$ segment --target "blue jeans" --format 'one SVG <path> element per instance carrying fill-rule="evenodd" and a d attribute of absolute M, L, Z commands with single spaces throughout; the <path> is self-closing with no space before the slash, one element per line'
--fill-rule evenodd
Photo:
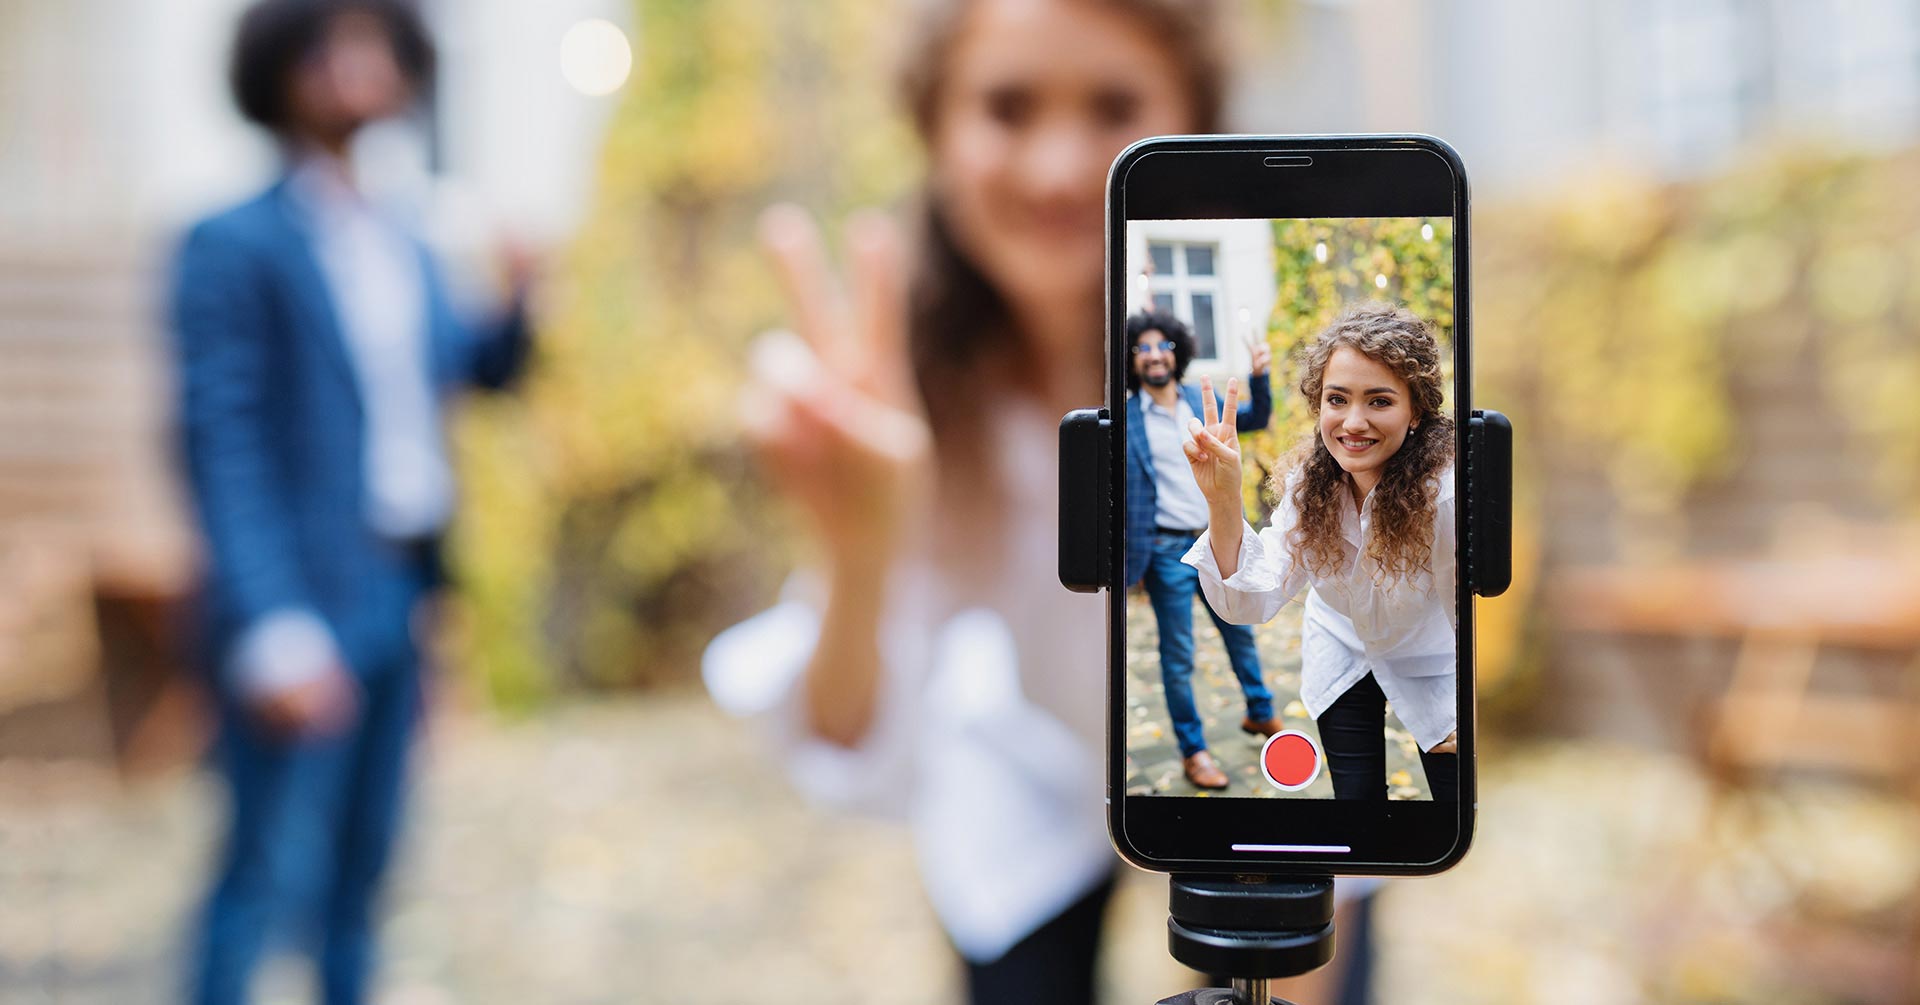
<path fill-rule="evenodd" d="M 1199 535 L 1157 532 L 1143 582 L 1158 623 L 1160 663 L 1165 697 L 1183 759 L 1207 748 L 1202 723 L 1194 703 L 1191 680 L 1194 644 L 1192 604 L 1200 592 L 1197 570 L 1180 561 Z M 1223 639 L 1233 669 L 1247 703 L 1247 716 L 1257 722 L 1272 718 L 1272 694 L 1264 683 L 1251 626 L 1228 624 L 1207 605 L 1208 613 Z"/>
<path fill-rule="evenodd" d="M 259 958 L 288 943 L 317 957 L 322 1001 L 330 1005 L 357 1005 L 365 1001 L 374 952 L 374 905 L 395 840 L 404 799 L 406 756 L 421 708 L 418 665 L 389 666 L 364 680 L 357 720 L 343 735 L 290 741 L 264 735 L 251 714 L 230 698 L 221 701 L 221 733 L 215 753 L 231 794 L 232 814 L 222 859 L 202 917 L 191 1002 L 195 1005 L 243 1005 Z"/>

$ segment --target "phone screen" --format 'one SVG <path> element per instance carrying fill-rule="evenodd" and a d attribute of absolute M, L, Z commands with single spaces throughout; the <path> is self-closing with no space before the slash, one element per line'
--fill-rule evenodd
<path fill-rule="evenodd" d="M 1132 216 L 1114 219 L 1110 311 L 1113 316 L 1124 509 L 1118 619 L 1124 654 L 1115 661 L 1113 786 L 1124 794 L 1122 849 L 1152 857 L 1273 864 L 1314 861 L 1389 871 L 1433 864 L 1462 842 L 1462 719 L 1461 422 L 1457 219 L 1464 201 L 1412 207 L 1402 191 L 1376 200 L 1357 187 L 1343 197 L 1277 206 L 1255 193 L 1245 203 L 1299 214 Z M 1216 189 L 1192 212 L 1238 208 L 1233 193 Z M 1183 208 L 1135 187 L 1133 207 Z M 1428 212 L 1324 213 L 1377 207 Z"/>

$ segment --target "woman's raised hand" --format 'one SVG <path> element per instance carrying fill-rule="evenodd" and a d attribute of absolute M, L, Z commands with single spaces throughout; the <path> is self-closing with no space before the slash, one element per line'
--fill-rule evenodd
<path fill-rule="evenodd" d="M 1216 402 L 1210 378 L 1203 377 L 1201 383 L 1203 418 L 1190 421 L 1184 448 L 1197 484 L 1213 511 L 1239 513 L 1241 505 L 1241 460 L 1238 445 L 1237 421 L 1238 393 L 1237 380 L 1230 379 L 1223 407 L 1216 415 Z"/>
<path fill-rule="evenodd" d="M 761 240 L 773 260 L 792 311 L 794 332 L 771 332 L 757 339 L 751 355 L 756 382 L 748 390 L 748 436 L 779 489 L 798 504 L 822 539 L 829 563 L 870 572 L 896 555 L 916 514 L 925 508 L 931 480 L 930 432 L 912 380 L 908 354 L 904 249 L 896 226 L 881 213 L 864 213 L 850 221 L 847 231 L 849 288 L 845 292 L 833 275 L 817 226 L 805 209 L 777 204 L 761 216 Z"/>

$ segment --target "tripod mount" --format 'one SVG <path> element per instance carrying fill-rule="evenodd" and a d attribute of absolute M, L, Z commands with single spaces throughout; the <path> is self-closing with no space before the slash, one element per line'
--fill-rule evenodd
<path fill-rule="evenodd" d="M 1321 967 L 1331 959 L 1335 948 L 1333 880 L 1329 877 L 1287 879 L 1264 876 L 1227 876 L 1174 874 L 1170 881 L 1169 951 L 1177 961 L 1202 972 L 1231 979 L 1231 988 L 1200 988 L 1162 1000 L 1159 1005 L 1289 1005 L 1269 996 L 1270 979 L 1297 976 Z"/>

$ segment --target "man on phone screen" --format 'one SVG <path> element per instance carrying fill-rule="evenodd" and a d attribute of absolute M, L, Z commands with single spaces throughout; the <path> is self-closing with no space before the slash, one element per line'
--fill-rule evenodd
<path fill-rule="evenodd" d="M 1128 371 L 1125 570 L 1126 586 L 1143 583 L 1157 622 L 1162 682 L 1187 780 L 1200 789 L 1225 789 L 1230 779 L 1210 754 L 1192 691 L 1194 600 L 1199 594 L 1197 573 L 1180 560 L 1208 525 L 1208 506 L 1193 478 L 1181 445 L 1189 422 L 1202 414 L 1201 392 L 1180 382 L 1194 354 L 1194 340 L 1188 326 L 1170 313 L 1151 311 L 1130 315 L 1125 326 L 1131 359 Z M 1264 738 L 1282 729 L 1272 710 L 1272 694 L 1265 685 L 1251 626 L 1229 624 L 1209 607 L 1208 612 L 1220 633 L 1248 707 L 1240 729 Z M 1273 408 L 1267 372 L 1271 351 L 1257 339 L 1249 346 L 1252 356 L 1247 398 L 1237 409 L 1236 427 L 1242 433 L 1266 428 Z"/>

